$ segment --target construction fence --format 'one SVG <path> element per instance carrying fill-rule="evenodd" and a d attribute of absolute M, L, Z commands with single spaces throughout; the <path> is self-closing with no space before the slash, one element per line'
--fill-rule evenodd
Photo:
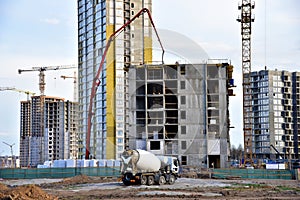
<path fill-rule="evenodd" d="M 24 169 L 20 168 L 4 168 L 0 169 L 0 178 L 5 179 L 29 179 L 50 178 L 64 178 L 73 177 L 79 175 L 95 176 L 106 177 L 119 177 L 120 175 L 120 167 L 77 167 L 73 168 L 28 168 Z"/>
<path fill-rule="evenodd" d="M 79 175 L 93 176 L 106 177 L 120 177 L 120 167 L 109 167 L 86 167 L 64 168 L 28 168 L 24 169 L 20 168 L 0 168 L 0 178 L 5 179 L 28 179 L 51 178 L 64 178 L 73 177 Z M 216 169 L 209 169 L 211 174 L 210 178 L 224 179 L 231 178 L 254 179 L 273 179 L 300 180 L 300 169 L 286 170 L 277 170 L 255 169 L 240 169 L 230 168 L 220 169 L 214 168 Z"/>
<path fill-rule="evenodd" d="M 223 179 L 230 178 L 254 179 L 279 179 L 294 180 L 292 179 L 300 180 L 300 171 L 299 169 L 287 170 L 279 170 L 271 169 L 273 170 L 263 169 L 241 169 L 231 168 L 227 168 L 225 169 L 212 169 L 212 177 L 215 178 L 219 178 Z"/>

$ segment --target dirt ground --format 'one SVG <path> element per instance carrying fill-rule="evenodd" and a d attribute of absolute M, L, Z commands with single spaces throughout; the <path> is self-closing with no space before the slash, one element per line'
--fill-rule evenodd
<path fill-rule="evenodd" d="M 63 179 L 53 182 L 44 181 L 44 183 L 36 184 L 28 184 L 22 185 L 21 181 L 16 186 L 14 181 L 0 181 L 0 199 L 41 200 L 59 199 L 72 200 L 81 200 L 86 199 L 90 200 L 99 199 L 121 199 L 128 200 L 137 199 L 141 200 L 148 199 L 158 199 L 162 200 L 171 199 L 255 199 L 300 199 L 300 182 L 295 180 L 253 179 L 207 179 L 179 178 L 174 185 L 166 185 L 140 186 L 136 185 L 132 186 L 124 186 L 122 182 L 116 178 L 107 178 L 80 176 Z"/>

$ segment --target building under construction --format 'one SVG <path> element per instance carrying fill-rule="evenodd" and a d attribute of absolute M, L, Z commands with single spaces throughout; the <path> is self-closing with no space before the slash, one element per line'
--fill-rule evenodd
<path fill-rule="evenodd" d="M 128 81 L 129 89 L 129 126 L 125 144 L 130 148 L 137 149 L 144 149 L 156 154 L 177 156 L 180 160 L 182 165 L 212 167 L 226 167 L 229 155 L 230 147 L 230 141 L 229 132 L 230 126 L 228 104 L 229 106 L 229 96 L 233 95 L 232 89 L 233 85 L 232 73 L 233 68 L 228 62 L 217 64 L 185 64 L 163 65 L 140 65 L 129 68 L 129 77 Z"/>
<path fill-rule="evenodd" d="M 77 157 L 78 147 L 77 139 L 78 115 L 78 103 L 66 101 L 62 98 L 40 95 L 42 96 L 32 96 L 30 100 L 25 101 L 21 101 L 20 138 L 20 167 L 35 167 L 39 164 L 43 164 L 45 161 L 52 160 L 75 158 Z"/>
<path fill-rule="evenodd" d="M 147 15 L 142 15 L 135 20 L 114 38 L 109 51 L 107 53 L 99 81 L 97 93 L 93 100 L 95 104 L 90 104 L 91 98 L 91 91 L 94 91 L 93 85 L 101 59 L 109 42 L 111 36 L 143 8 L 152 9 L 152 0 L 116 0 L 112 1 L 104 0 L 100 1 L 78 0 L 78 74 L 79 114 L 79 158 L 118 159 L 124 150 L 124 136 L 126 131 L 125 118 L 126 118 L 124 97 L 127 93 L 124 89 L 126 86 L 125 82 L 127 78 L 123 68 L 132 64 L 147 63 L 152 62 L 152 34 L 151 21 Z M 93 105 L 92 114 L 92 126 L 89 128 L 89 105 Z"/>

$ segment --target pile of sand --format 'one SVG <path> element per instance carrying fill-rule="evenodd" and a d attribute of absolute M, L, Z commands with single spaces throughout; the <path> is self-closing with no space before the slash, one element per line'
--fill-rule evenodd
<path fill-rule="evenodd" d="M 89 177 L 85 175 L 77 175 L 79 176 L 70 177 L 72 178 L 68 178 L 62 179 L 64 180 L 58 183 L 60 183 L 69 185 L 69 184 L 71 185 L 76 184 L 80 184 L 87 183 L 91 182 L 92 179 Z"/>
<path fill-rule="evenodd" d="M 61 181 L 56 183 L 57 184 L 62 185 L 74 185 L 78 184 L 93 183 L 98 183 L 109 182 L 116 181 L 119 179 L 116 177 L 101 177 L 93 176 L 95 177 L 83 175 L 79 175 L 77 176 L 72 177 L 68 178 L 65 178 Z M 51 184 L 54 185 L 55 183 L 53 183 Z"/>
<path fill-rule="evenodd" d="M 26 200 L 58 200 L 58 198 L 51 195 L 47 193 L 37 186 L 33 185 L 27 185 L 10 188 L 5 185 L 0 183 L 0 199 L 15 200 L 19 199 Z"/>
<path fill-rule="evenodd" d="M 5 184 L 1 184 L 0 182 L 0 191 L 7 190 L 8 188 Z"/>

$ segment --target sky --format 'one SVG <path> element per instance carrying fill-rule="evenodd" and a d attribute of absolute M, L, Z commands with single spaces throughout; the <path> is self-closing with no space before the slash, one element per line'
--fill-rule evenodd
<path fill-rule="evenodd" d="M 39 94 L 38 80 L 38 72 L 25 72 L 18 75 L 18 69 L 30 69 L 35 66 L 51 66 L 77 64 L 77 0 L 0 0 L 0 54 L 1 60 L 0 87 L 13 87 Z M 240 24 L 236 20 L 240 14 L 238 7 L 240 1 L 234 0 L 153 0 L 152 15 L 155 25 L 161 35 L 162 45 L 164 41 L 169 42 L 166 49 L 167 61 L 173 64 L 174 60 L 182 62 L 194 62 L 193 58 L 188 56 L 198 56 L 202 59 L 228 59 L 234 67 L 233 76 L 237 87 L 234 89 L 236 96 L 230 98 L 230 115 L 232 128 L 230 132 L 231 144 L 237 146 L 243 144 L 242 107 L 241 31 Z M 252 25 L 252 71 L 263 70 L 266 65 L 268 69 L 295 71 L 299 70 L 300 46 L 300 0 L 260 0 L 255 2 L 253 13 L 255 21 Z M 0 155 L 10 155 L 10 145 L 12 145 L 13 153 L 19 156 L 20 108 L 20 101 L 27 99 L 26 94 L 13 91 L 0 91 Z M 72 76 L 74 72 L 73 68 L 68 70 L 46 71 L 46 87 L 45 94 L 73 100 L 73 80 L 60 78 L 61 75 Z M 174 36 L 178 39 L 170 43 L 170 35 Z"/>

